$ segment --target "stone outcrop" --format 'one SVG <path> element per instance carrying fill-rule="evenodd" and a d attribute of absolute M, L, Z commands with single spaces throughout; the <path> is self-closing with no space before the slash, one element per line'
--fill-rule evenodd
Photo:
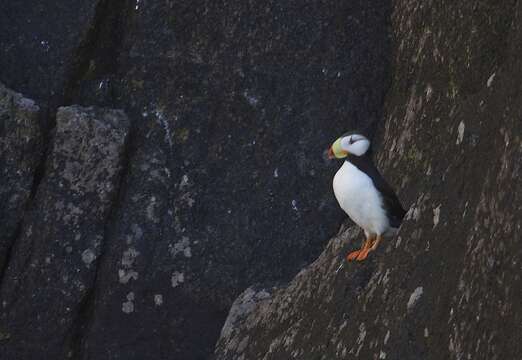
<path fill-rule="evenodd" d="M 385 106 L 385 121 L 379 132 L 378 160 L 381 168 L 410 209 L 397 237 L 385 243 L 365 263 L 349 263 L 336 273 L 341 256 L 350 248 L 357 246 L 361 237 L 351 230 L 341 232 L 314 263 L 302 271 L 286 287 L 245 292 L 232 310 L 216 349 L 216 359 L 508 359 L 520 357 L 522 326 L 521 280 L 522 172 L 522 96 L 520 90 L 522 29 L 520 23 L 522 8 L 521 3 L 511 2 L 500 7 L 488 2 L 450 2 L 423 4 L 412 0 L 394 3 L 392 22 L 394 37 L 394 75 Z M 235 315 L 246 297 L 252 302 L 240 316 Z M 255 300 L 260 291 L 264 292 L 260 299 Z"/>

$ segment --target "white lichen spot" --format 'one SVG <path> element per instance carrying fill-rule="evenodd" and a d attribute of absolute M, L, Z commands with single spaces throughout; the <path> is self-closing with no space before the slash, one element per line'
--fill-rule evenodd
<path fill-rule="evenodd" d="M 379 359 L 386 359 L 387 354 L 385 352 L 381 351 L 380 350 Z"/>
<path fill-rule="evenodd" d="M 179 189 L 181 190 L 182 189 L 188 185 L 189 181 L 188 175 L 184 174 L 186 175 L 183 175 L 179 185 Z"/>
<path fill-rule="evenodd" d="M 186 202 L 187 200 L 187 205 L 191 208 L 195 204 L 195 200 L 192 197 L 188 196 L 187 197 Z"/>
<path fill-rule="evenodd" d="M 159 123 L 163 128 L 165 133 L 165 140 L 169 145 L 171 149 L 173 145 L 172 140 L 172 135 L 169 123 L 165 117 L 162 111 L 156 109 L 155 114 L 157 119 Z M 174 119 L 176 120 L 176 116 Z"/>
<path fill-rule="evenodd" d="M 184 256 L 188 258 L 189 258 L 193 255 L 191 253 L 191 249 L 192 248 L 188 247 L 184 249 L 183 252 Z"/>
<path fill-rule="evenodd" d="M 181 241 L 178 242 L 173 245 L 169 244 L 169 251 L 172 257 L 176 256 L 178 253 L 182 253 L 185 257 L 189 258 L 192 256 L 190 244 L 189 239 L 189 237 L 183 235 Z"/>
<path fill-rule="evenodd" d="M 131 247 L 124 251 L 122 256 L 121 263 L 124 268 L 118 270 L 118 274 L 119 282 L 123 284 L 128 283 L 131 279 L 138 280 L 138 272 L 132 269 L 132 267 L 137 257 L 140 253 L 134 248 Z"/>
<path fill-rule="evenodd" d="M 40 43 L 45 52 L 48 52 L 50 48 L 49 42 L 45 40 L 41 41 Z"/>
<path fill-rule="evenodd" d="M 119 269 L 118 272 L 119 282 L 123 284 L 124 284 L 128 283 L 131 279 L 136 280 L 138 279 L 139 275 L 135 270 L 130 269 Z"/>
<path fill-rule="evenodd" d="M 297 201 L 296 200 L 292 200 L 292 203 L 291 201 L 292 208 L 294 211 L 298 211 L 297 205 Z"/>
<path fill-rule="evenodd" d="M 424 337 L 427 338 L 429 337 L 429 332 L 428 328 L 425 327 L 424 330 Z"/>
<path fill-rule="evenodd" d="M 405 219 L 408 220 L 412 219 L 416 221 L 418 221 L 420 218 L 421 212 L 419 208 L 414 206 L 412 206 L 408 211 L 405 216 Z"/>
<path fill-rule="evenodd" d="M 51 262 L 51 258 L 50 257 L 46 257 L 45 259 L 45 263 L 48 264 L 52 263 Z"/>
<path fill-rule="evenodd" d="M 433 209 L 433 220 L 434 226 L 433 224 L 433 229 L 438 225 L 440 218 L 440 213 L 441 205 L 440 205 Z"/>
<path fill-rule="evenodd" d="M 401 236 L 398 236 L 397 239 L 395 246 L 395 248 L 398 248 L 400 245 L 402 241 L 402 240 Z"/>
<path fill-rule="evenodd" d="M 143 235 L 143 230 L 136 224 L 132 224 L 131 227 L 132 230 L 134 235 L 135 239 L 140 239 Z"/>
<path fill-rule="evenodd" d="M 154 297 L 154 304 L 157 306 L 161 306 L 163 303 L 163 296 L 160 294 L 155 294 Z"/>
<path fill-rule="evenodd" d="M 275 169 L 273 174 L 274 178 L 278 178 L 279 176 L 278 172 L 278 168 Z"/>
<path fill-rule="evenodd" d="M 95 260 L 96 256 L 94 252 L 91 249 L 87 249 L 83 251 L 81 255 L 82 261 L 87 265 L 89 265 Z"/>
<path fill-rule="evenodd" d="M 386 345 L 390 337 L 390 331 L 388 330 L 384 338 L 384 345 Z"/>
<path fill-rule="evenodd" d="M 134 310 L 134 306 L 133 301 L 135 298 L 135 296 L 133 292 L 129 292 L 126 297 L 127 299 L 127 301 L 122 303 L 122 310 L 123 312 L 128 314 L 133 312 Z"/>
<path fill-rule="evenodd" d="M 421 213 L 420 208 L 416 207 L 413 210 L 412 218 L 416 221 L 418 221 L 420 218 Z"/>
<path fill-rule="evenodd" d="M 134 304 L 132 302 L 128 301 L 123 303 L 122 304 L 122 310 L 123 312 L 128 314 L 133 312 L 134 310 Z"/>
<path fill-rule="evenodd" d="M 361 323 L 359 327 L 360 332 L 358 336 L 357 343 L 359 346 L 356 352 L 356 356 L 358 356 L 363 346 L 364 340 L 367 334 L 364 323 Z"/>
<path fill-rule="evenodd" d="M 171 280 L 171 284 L 173 288 L 177 287 L 179 285 L 184 282 L 184 273 L 176 271 L 172 274 Z"/>
<path fill-rule="evenodd" d="M 134 264 L 135 260 L 140 253 L 135 249 L 131 247 L 124 251 L 122 256 L 121 263 L 124 267 L 129 268 Z"/>
<path fill-rule="evenodd" d="M 432 96 L 433 90 L 432 86 L 429 83 L 426 88 L 426 101 L 428 101 L 429 102 Z"/>
<path fill-rule="evenodd" d="M 155 216 L 155 209 L 157 206 L 157 201 L 155 196 L 151 196 L 150 201 L 147 207 L 146 208 L 147 218 L 152 221 L 156 223 L 158 223 L 160 219 Z"/>
<path fill-rule="evenodd" d="M 407 303 L 407 309 L 410 310 L 414 307 L 419 300 L 423 293 L 423 287 L 417 287 L 410 296 L 410 297 Z"/>
<path fill-rule="evenodd" d="M 494 80 L 496 73 L 492 73 L 492 75 L 488 78 L 487 83 L 487 87 L 491 87 L 492 84 Z"/>
<path fill-rule="evenodd" d="M 462 143 L 464 135 L 465 129 L 465 125 L 463 121 L 461 121 L 458 126 L 458 131 L 456 143 L 457 145 Z"/>
<path fill-rule="evenodd" d="M 363 343 L 366 336 L 366 332 L 364 323 L 361 323 L 359 327 L 360 332 L 358 336 L 357 343 L 357 344 L 361 344 Z"/>

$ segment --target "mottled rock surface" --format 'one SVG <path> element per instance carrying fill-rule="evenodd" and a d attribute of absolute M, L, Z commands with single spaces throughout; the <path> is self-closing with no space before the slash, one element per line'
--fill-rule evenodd
<path fill-rule="evenodd" d="M 77 358 L 82 329 L 85 325 L 85 313 L 90 311 L 94 283 L 98 275 L 97 266 L 105 248 L 104 242 L 107 220 L 116 201 L 130 123 L 123 111 L 72 106 L 59 108 L 56 119 L 56 129 L 53 139 L 53 146 L 45 167 L 45 173 L 36 193 L 33 204 L 26 213 L 19 235 L 10 254 L 9 262 L 0 287 L 0 351 L 3 359 L 36 359 L 43 353 L 54 359 Z"/>
<path fill-rule="evenodd" d="M 380 128 L 379 165 L 410 210 L 397 238 L 386 242 L 365 263 L 349 263 L 336 274 L 340 258 L 348 248 L 358 245 L 361 237 L 349 229 L 333 239 L 323 254 L 285 287 L 277 289 L 241 317 L 235 317 L 234 326 L 224 329 L 216 350 L 217 359 L 512 359 L 520 358 L 522 329 L 522 249 L 521 244 L 522 208 L 522 100 L 521 85 L 522 3 L 509 1 L 501 6 L 493 2 L 432 2 L 402 1 L 394 3 L 392 18 L 394 38 L 394 75 L 385 106 L 385 124 Z"/>
<path fill-rule="evenodd" d="M 42 135 L 39 114 L 39 108 L 32 100 L 25 98 L 21 95 L 10 90 L 0 83 L 0 220 L 0 279 L 5 266 L 5 260 L 17 235 L 17 230 L 22 218 L 32 191 L 36 171 L 42 155 Z"/>

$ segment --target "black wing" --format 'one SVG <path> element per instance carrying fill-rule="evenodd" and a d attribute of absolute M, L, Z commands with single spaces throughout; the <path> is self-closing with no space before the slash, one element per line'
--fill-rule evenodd
<path fill-rule="evenodd" d="M 378 191 L 381 193 L 384 207 L 390 222 L 390 226 L 395 228 L 399 227 L 406 212 L 403 208 L 397 196 L 391 186 L 386 182 L 373 163 L 369 156 L 350 156 L 347 160 L 370 177 Z"/>

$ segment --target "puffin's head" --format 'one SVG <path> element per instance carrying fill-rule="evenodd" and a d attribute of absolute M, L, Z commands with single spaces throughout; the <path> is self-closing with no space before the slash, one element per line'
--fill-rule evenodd
<path fill-rule="evenodd" d="M 346 157 L 349 155 L 361 156 L 365 154 L 368 150 L 370 146 L 370 142 L 367 137 L 359 133 L 354 132 L 350 132 L 343 135 L 334 142 L 328 151 L 328 159 L 335 159 L 333 158 L 341 159 Z"/>

